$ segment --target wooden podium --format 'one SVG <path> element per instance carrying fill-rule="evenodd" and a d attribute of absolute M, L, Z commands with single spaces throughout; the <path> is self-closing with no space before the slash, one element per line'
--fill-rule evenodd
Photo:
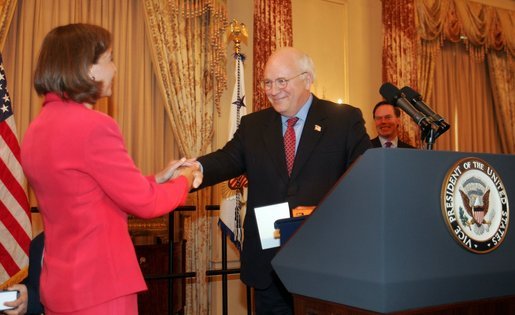
<path fill-rule="evenodd" d="M 392 315 L 409 315 L 413 314 L 422 315 L 488 315 L 515 314 L 515 296 L 509 296 L 511 297 L 494 298 L 482 300 L 465 302 L 414 309 L 388 313 Z M 326 301 L 298 295 L 294 295 L 294 309 L 296 315 L 376 315 L 384 313 L 375 312 Z"/>
<path fill-rule="evenodd" d="M 479 254 L 464 248 L 453 238 L 441 210 L 443 190 L 442 186 L 450 169 L 460 160 L 470 157 L 476 157 L 489 163 L 502 178 L 508 202 L 515 202 L 515 156 L 453 152 L 414 150 L 387 150 L 379 148 L 368 150 L 338 182 L 304 223 L 282 247 L 272 261 L 272 265 L 286 287 L 295 296 L 295 314 L 515 314 L 515 236 L 507 226 L 503 241 L 497 249 L 487 253 Z"/>

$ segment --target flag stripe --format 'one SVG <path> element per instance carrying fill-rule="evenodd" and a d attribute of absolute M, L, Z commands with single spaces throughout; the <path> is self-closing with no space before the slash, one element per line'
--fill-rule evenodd
<path fill-rule="evenodd" d="M 22 227 L 22 230 L 29 234 L 32 229 L 31 223 L 29 219 L 30 215 L 28 211 L 20 207 L 20 206 L 9 192 L 5 188 L 2 182 L 0 182 L 0 190 L 2 190 L 2 194 L 0 194 L 0 206 L 2 206 L 11 214 L 12 218 L 5 215 L 0 222 L 0 223 L 4 224 L 4 223 L 8 224 L 12 221 L 7 221 L 8 218 L 10 220 L 14 218 L 18 224 Z"/>
<path fill-rule="evenodd" d="M 8 274 L 6 270 L 4 269 L 3 265 L 0 260 L 0 284 L 5 283 L 5 281 L 9 279 L 12 276 L 8 276 Z M 0 285 L 0 289 L 3 289 L 3 285 Z M 1 259 L 1 255 L 0 257 Z"/>
<path fill-rule="evenodd" d="M 23 268 L 23 267 L 27 266 L 28 253 L 26 252 L 26 248 L 21 246 L 20 243 L 15 240 L 14 235 L 10 233 L 6 227 L 0 221 L 0 239 L 2 240 L 0 243 L 6 250 L 10 255 L 12 259 L 16 264 L 19 269 Z"/>
<path fill-rule="evenodd" d="M 0 202 L 0 217 L 2 217 L 2 221 L 7 231 L 9 231 L 14 238 L 17 243 L 22 247 L 28 256 L 28 249 L 30 245 L 31 240 L 27 232 L 20 223 L 4 204 L 3 202 Z M 4 243 L 5 239 L 3 237 L 1 242 L 0 240 L 0 244 Z"/>
<path fill-rule="evenodd" d="M 0 123 L 0 134 L 3 139 L 4 139 L 5 143 L 13 154 L 18 162 L 20 161 L 20 149 L 17 138 L 13 131 L 7 122 L 8 122 L 12 119 L 12 115 L 11 117 L 7 119 L 5 123 Z"/>
<path fill-rule="evenodd" d="M 27 215 L 29 215 L 29 206 L 25 191 L 13 174 L 1 158 L 0 160 L 0 177 L 2 181 L 7 189 L 13 196 L 19 205 L 25 210 Z"/>
<path fill-rule="evenodd" d="M 0 242 L 0 263 L 5 269 L 9 277 L 10 277 L 16 274 L 20 269 L 15 262 L 10 254 Z"/>

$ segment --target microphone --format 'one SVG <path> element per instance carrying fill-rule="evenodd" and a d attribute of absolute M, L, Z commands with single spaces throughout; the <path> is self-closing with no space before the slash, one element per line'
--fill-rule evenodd
<path fill-rule="evenodd" d="M 392 83 L 386 82 L 381 86 L 379 91 L 381 95 L 385 98 L 387 102 L 402 109 L 405 112 L 422 128 L 424 134 L 431 128 L 431 124 L 427 117 L 420 112 L 412 106 L 410 102 L 406 99 L 403 93 L 396 87 Z"/>
<path fill-rule="evenodd" d="M 443 118 L 432 110 L 423 100 L 421 95 L 410 87 L 406 86 L 401 89 L 401 91 L 411 103 L 415 108 L 427 116 L 431 118 L 439 127 L 438 131 L 438 135 L 442 134 L 450 128 L 450 125 L 446 122 L 444 118 Z"/>
<path fill-rule="evenodd" d="M 436 113 L 424 102 L 423 101 L 422 97 L 419 93 L 408 86 L 406 86 L 401 89 L 401 91 L 406 97 L 413 105 L 417 109 L 421 112 L 428 116 L 434 121 L 437 123 L 444 121 L 444 119 Z"/>

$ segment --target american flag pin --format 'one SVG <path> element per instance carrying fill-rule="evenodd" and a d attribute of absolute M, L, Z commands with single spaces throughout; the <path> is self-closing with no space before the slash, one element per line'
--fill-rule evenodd
<path fill-rule="evenodd" d="M 320 132 L 321 132 L 322 129 L 321 126 L 317 125 L 315 125 L 314 128 L 315 131 Z"/>

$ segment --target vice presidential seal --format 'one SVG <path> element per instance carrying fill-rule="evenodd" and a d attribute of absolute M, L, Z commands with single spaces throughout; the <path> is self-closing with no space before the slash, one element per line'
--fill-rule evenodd
<path fill-rule="evenodd" d="M 497 248 L 503 241 L 508 230 L 509 220 L 509 204 L 505 188 L 499 174 L 485 161 L 478 158 L 470 157 L 458 161 L 448 172 L 442 187 L 441 201 L 443 217 L 452 235 L 461 246 L 472 252 L 482 254 L 490 252 Z"/>

